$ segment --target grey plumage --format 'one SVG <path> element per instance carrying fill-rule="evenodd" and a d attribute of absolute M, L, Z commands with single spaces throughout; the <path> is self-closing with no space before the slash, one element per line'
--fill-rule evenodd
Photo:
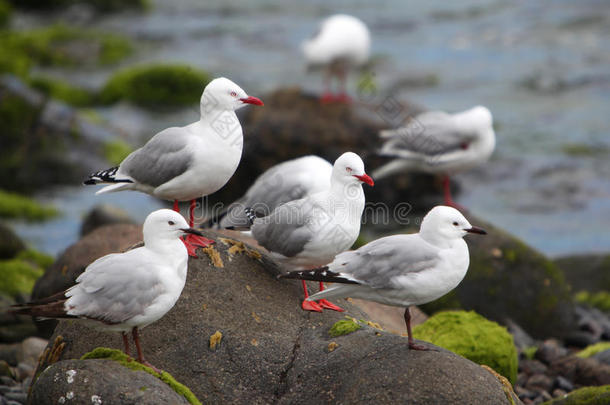
<path fill-rule="evenodd" d="M 184 133 L 182 128 L 173 127 L 164 130 L 157 134 L 141 148 L 135 151 L 131 154 L 121 163 L 120 172 L 131 177 L 139 183 L 154 187 L 157 187 L 175 178 L 187 171 L 193 158 L 185 149 L 188 144 L 187 137 Z"/>

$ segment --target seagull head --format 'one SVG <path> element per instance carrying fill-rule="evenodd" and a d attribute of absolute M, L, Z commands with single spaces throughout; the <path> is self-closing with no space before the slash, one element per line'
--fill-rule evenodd
<path fill-rule="evenodd" d="M 236 110 L 248 104 L 258 105 L 260 106 L 264 105 L 262 101 L 256 97 L 248 96 L 244 90 L 236 84 L 227 78 L 221 77 L 211 81 L 205 88 L 201 98 L 201 106 L 202 114 L 207 111 L 214 110 Z"/>
<path fill-rule="evenodd" d="M 437 206 L 430 210 L 421 222 L 420 234 L 434 239 L 441 238 L 448 240 L 461 238 L 470 233 L 485 235 L 487 232 L 480 228 L 471 225 L 467 219 L 456 209 L 448 206 Z"/>
<path fill-rule="evenodd" d="M 463 117 L 463 125 L 468 126 L 474 132 L 490 132 L 490 130 L 493 135 L 493 118 L 491 113 L 489 109 L 484 106 L 478 105 L 462 113 Z"/>
<path fill-rule="evenodd" d="M 199 231 L 190 227 L 182 215 L 170 209 L 160 209 L 149 214 L 145 220 L 143 228 L 144 241 L 146 245 L 150 240 L 169 239 L 177 239 L 185 233 L 191 233 L 201 235 Z"/>
<path fill-rule="evenodd" d="M 334 162 L 331 180 L 344 184 L 358 184 L 365 183 L 371 186 L 375 185 L 373 179 L 365 173 L 363 160 L 358 155 L 352 152 L 345 152 Z"/>

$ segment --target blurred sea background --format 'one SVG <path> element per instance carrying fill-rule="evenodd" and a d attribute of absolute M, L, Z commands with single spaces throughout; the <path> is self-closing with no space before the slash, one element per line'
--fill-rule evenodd
<path fill-rule="evenodd" d="M 302 40 L 312 34 L 323 17 L 338 12 L 355 15 L 364 21 L 372 32 L 373 79 L 380 93 L 391 93 L 394 98 L 429 108 L 456 112 L 482 103 L 494 114 L 497 144 L 493 158 L 482 167 L 454 177 L 463 186 L 456 200 L 473 214 L 500 226 L 544 253 L 553 257 L 577 253 L 610 252 L 610 62 L 610 2 L 589 0 L 577 2 L 560 0 L 524 1 L 487 0 L 454 2 L 389 0 L 374 2 L 360 0 L 327 2 L 321 1 L 168 1 L 153 0 L 148 11 L 92 15 L 87 8 L 74 7 L 59 13 L 14 13 L 11 29 L 26 30 L 60 22 L 123 34 L 132 40 L 137 51 L 117 66 L 82 68 L 37 68 L 39 72 L 88 88 L 99 88 L 116 69 L 144 62 L 182 62 L 210 72 L 214 76 L 228 76 L 252 95 L 261 96 L 277 88 L 298 85 L 311 92 L 321 91 L 321 76 L 307 73 L 299 47 Z M 77 240 L 82 216 L 98 203 L 109 203 L 125 209 L 137 220 L 142 221 L 148 213 L 164 203 L 135 191 L 96 196 L 93 189 L 77 184 L 46 189 L 35 195 L 40 201 L 52 203 L 62 211 L 59 217 L 40 223 L 8 221 L 20 236 L 37 249 L 55 255 Z M 139 145 L 163 128 L 189 123 L 198 119 L 199 105 L 168 113 L 151 112 L 123 102 L 107 107 L 94 107 L 95 112 L 110 126 L 122 129 L 132 145 Z M 349 88 L 354 95 L 359 77 L 351 77 Z"/>

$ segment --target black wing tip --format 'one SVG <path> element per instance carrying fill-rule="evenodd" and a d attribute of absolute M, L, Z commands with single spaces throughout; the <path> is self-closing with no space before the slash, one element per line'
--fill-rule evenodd
<path fill-rule="evenodd" d="M 277 276 L 277 279 L 298 279 L 312 281 L 332 282 L 346 284 L 358 284 L 358 282 L 345 278 L 341 274 L 331 271 L 328 266 L 324 266 L 315 269 L 309 270 L 292 271 L 287 273 L 281 274 Z"/>
<path fill-rule="evenodd" d="M 249 221 L 251 226 L 254 222 L 254 221 L 257 217 L 254 211 L 251 207 L 246 207 L 244 210 Z"/>
<path fill-rule="evenodd" d="M 98 183 L 93 179 L 90 178 L 88 179 L 84 181 L 83 180 L 83 185 L 94 185 Z"/>

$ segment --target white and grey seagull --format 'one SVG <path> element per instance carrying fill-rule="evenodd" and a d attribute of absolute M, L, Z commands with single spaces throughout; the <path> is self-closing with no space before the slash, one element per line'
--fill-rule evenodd
<path fill-rule="evenodd" d="M 220 229 L 249 227 L 250 223 L 244 208 L 251 208 L 257 217 L 269 215 L 275 208 L 287 202 L 303 198 L 329 188 L 333 164 L 320 157 L 313 155 L 309 155 L 280 163 L 268 169 L 256 179 L 243 196 L 232 203 L 226 209 L 203 224 L 206 227 L 212 227 Z"/>
<path fill-rule="evenodd" d="M 325 190 L 301 199 L 282 204 L 266 217 L 258 218 L 249 210 L 252 222 L 251 234 L 259 244 L 268 250 L 273 258 L 283 265 L 294 268 L 309 269 L 321 266 L 332 261 L 336 255 L 350 248 L 358 237 L 360 231 L 361 219 L 365 204 L 365 198 L 361 183 L 373 186 L 375 182 L 365 173 L 363 161 L 356 153 L 346 152 L 335 161 L 330 178 L 330 186 Z M 341 311 L 343 310 L 326 300 L 321 300 L 317 303 L 306 299 L 302 304 L 302 309 L 321 312 L 323 308 Z M 305 281 L 302 281 L 305 297 L 309 297 Z M 320 290 L 324 289 L 322 282 L 320 282 Z"/>
<path fill-rule="evenodd" d="M 83 321 L 93 327 L 101 330 L 121 332 L 126 354 L 130 356 L 129 343 L 127 333 L 131 331 L 137 352 L 137 361 L 150 366 L 145 360 L 141 349 L 138 331 L 161 318 L 174 306 L 182 291 L 186 280 L 188 256 L 186 248 L 179 237 L 184 234 L 201 234 L 196 230 L 189 227 L 185 219 L 180 214 L 168 209 L 162 209 L 153 212 L 147 216 L 143 226 L 144 246 L 121 253 L 108 254 L 91 263 L 76 280 L 76 284 L 64 291 L 47 298 L 32 302 L 13 306 L 11 312 L 45 318 L 73 318 Z"/>
<path fill-rule="evenodd" d="M 156 134 L 142 147 L 134 151 L 123 160 L 119 166 L 94 173 L 83 183 L 89 185 L 103 183 L 110 183 L 96 194 L 128 190 L 137 190 L 165 200 L 174 201 L 174 210 L 179 211 L 178 201 L 191 201 L 189 219 L 190 227 L 194 224 L 194 211 L 197 199 L 212 194 L 225 185 L 235 172 L 241 159 L 243 146 L 242 128 L 234 111 L 248 104 L 263 105 L 262 100 L 247 95 L 244 90 L 227 78 L 216 78 L 205 87 L 200 103 L 201 116 L 199 120 L 186 126 L 168 128 Z M 195 250 L 197 246 L 206 246 L 214 241 L 199 236 L 189 235 L 184 242 L 191 256 L 196 256 Z"/>
<path fill-rule="evenodd" d="M 321 102 L 350 102 L 345 90 L 345 85 L 348 69 L 366 64 L 369 58 L 371 40 L 369 31 L 365 23 L 352 15 L 337 14 L 326 18 L 320 25 L 316 33 L 302 44 L 302 49 L 309 67 L 314 67 L 322 66 L 325 70 L 325 92 L 321 98 Z M 331 77 L 337 77 L 340 86 L 338 95 L 334 95 L 331 90 Z"/>
<path fill-rule="evenodd" d="M 449 176 L 482 164 L 489 159 L 495 149 L 495 136 L 492 116 L 489 110 L 483 106 L 477 106 L 468 110 L 454 114 L 450 114 L 440 111 L 425 112 L 418 115 L 405 126 L 397 129 L 381 131 L 380 136 L 385 142 L 379 152 L 380 155 L 395 158 L 373 172 L 373 176 L 378 180 L 398 172 L 413 170 L 443 175 L 443 185 L 445 197 L 445 204 L 456 208 L 460 208 L 451 198 Z"/>
<path fill-rule="evenodd" d="M 345 297 L 359 298 L 393 306 L 405 307 L 404 317 L 407 330 L 409 348 L 416 350 L 427 350 L 423 347 L 414 343 L 411 330 L 409 306 L 423 304 L 437 299 L 455 288 L 463 279 L 469 266 L 469 249 L 463 238 L 468 233 L 487 234 L 480 228 L 472 226 L 464 216 L 454 208 L 445 206 L 436 206 L 422 220 L 419 233 L 384 237 L 371 242 L 354 251 L 345 252 L 336 256 L 332 263 L 318 269 L 294 271 L 278 277 L 330 282 L 338 284 L 311 296 L 307 300 L 327 299 Z"/>

